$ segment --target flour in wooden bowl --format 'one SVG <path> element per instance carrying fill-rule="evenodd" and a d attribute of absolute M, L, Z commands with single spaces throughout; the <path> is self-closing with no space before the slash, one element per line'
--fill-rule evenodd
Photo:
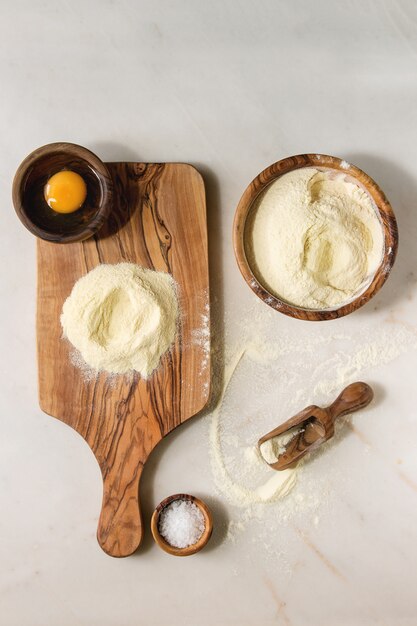
<path fill-rule="evenodd" d="M 277 297 L 291 304 L 302 308 L 320 310 L 337 307 L 348 302 L 365 290 L 371 281 L 383 257 L 384 245 L 383 228 L 371 198 L 362 188 L 346 179 L 345 174 L 327 171 L 321 171 L 311 167 L 297 169 L 282 176 L 269 185 L 257 200 L 248 223 L 248 241 L 246 251 L 251 268 L 261 284 Z"/>

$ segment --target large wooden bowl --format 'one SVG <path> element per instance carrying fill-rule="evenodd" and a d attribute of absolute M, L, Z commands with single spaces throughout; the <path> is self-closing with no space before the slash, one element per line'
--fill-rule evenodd
<path fill-rule="evenodd" d="M 18 168 L 13 183 L 13 202 L 17 215 L 28 230 L 39 238 L 56 243 L 66 243 L 85 240 L 95 234 L 103 225 L 109 216 L 113 203 L 113 182 L 107 167 L 94 153 L 83 147 L 72 143 L 60 142 L 48 144 L 37 149 L 27 156 Z M 81 175 L 87 186 L 87 198 L 80 209 L 72 213 L 64 214 L 53 211 L 47 204 L 44 198 L 44 187 L 50 176 L 64 169 L 69 169 Z"/>
<path fill-rule="evenodd" d="M 238 205 L 235 216 L 233 229 L 234 249 L 239 268 L 247 283 L 257 296 L 274 309 L 292 317 L 303 320 L 316 321 L 328 320 L 341 317 L 354 311 L 365 304 L 377 293 L 388 277 L 396 256 L 398 245 L 398 232 L 396 219 L 390 204 L 381 189 L 368 175 L 358 168 L 336 157 L 317 154 L 307 154 L 289 157 L 274 163 L 259 174 L 250 184 L 245 191 Z M 371 197 L 381 220 L 384 236 L 384 252 L 381 262 L 370 283 L 366 289 L 352 300 L 338 307 L 320 310 L 314 309 L 304 309 L 287 302 L 273 294 L 261 283 L 249 263 L 246 249 L 248 238 L 247 226 L 251 212 L 257 198 L 271 183 L 284 174 L 296 169 L 305 167 L 313 167 L 322 171 L 333 170 L 340 171 L 367 192 Z"/>

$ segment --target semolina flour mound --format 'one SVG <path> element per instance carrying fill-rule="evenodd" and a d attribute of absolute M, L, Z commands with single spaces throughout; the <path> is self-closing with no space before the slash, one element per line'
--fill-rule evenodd
<path fill-rule="evenodd" d="M 259 280 L 271 293 L 294 305 L 309 309 L 323 309 L 336 307 L 346 303 L 361 293 L 369 284 L 382 260 L 384 245 L 382 226 L 371 198 L 362 188 L 346 179 L 345 175 L 319 171 L 313 168 L 301 168 L 282 176 L 272 183 L 259 198 L 253 212 L 247 252 L 250 264 Z"/>
<path fill-rule="evenodd" d="M 61 323 L 64 335 L 80 353 L 86 364 L 95 370 L 121 374 L 134 370 L 138 371 L 144 378 L 148 377 L 157 366 L 162 355 L 169 349 L 175 338 L 178 313 L 178 305 L 174 280 L 168 273 L 154 271 L 131 263 L 122 263 L 114 265 L 104 264 L 100 265 L 78 280 L 64 304 L 61 317 Z"/>

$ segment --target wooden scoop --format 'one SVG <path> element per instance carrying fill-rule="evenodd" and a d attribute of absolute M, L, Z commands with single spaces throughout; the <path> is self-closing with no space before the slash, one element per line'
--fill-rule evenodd
<path fill-rule="evenodd" d="M 258 440 L 258 446 L 260 450 L 263 443 L 278 436 L 287 435 L 289 430 L 294 429 L 294 435 L 285 446 L 285 451 L 277 457 L 277 461 L 268 464 L 275 470 L 284 470 L 298 462 L 304 455 L 315 449 L 334 435 L 334 420 L 338 417 L 354 412 L 367 406 L 371 401 L 374 394 L 370 386 L 362 382 L 355 382 L 346 387 L 330 406 L 323 408 L 313 405 L 309 406 Z"/>

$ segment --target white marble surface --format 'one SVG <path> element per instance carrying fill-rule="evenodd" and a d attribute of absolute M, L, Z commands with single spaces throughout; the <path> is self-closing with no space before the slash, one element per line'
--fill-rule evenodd
<path fill-rule="evenodd" d="M 415 316 L 417 236 L 417 4 L 411 0 L 389 1 L 194 1 L 73 0 L 64 3 L 47 0 L 0 0 L 0 276 L 0 362 L 3 381 L 0 394 L 0 626 L 125 626 L 162 624 L 324 626 L 414 625 L 417 621 L 416 571 L 417 553 L 417 418 L 415 404 Z M 310 395 L 317 365 L 337 350 L 348 355 L 356 349 L 347 337 L 358 337 L 365 327 L 394 337 L 409 333 L 397 359 L 365 369 L 361 376 L 377 385 L 377 402 L 354 420 L 356 431 L 348 430 L 338 443 L 307 466 L 290 498 L 319 486 L 327 494 L 312 509 L 302 508 L 283 525 L 275 508 L 268 512 L 269 547 L 262 522 L 249 521 L 233 541 L 224 539 L 224 525 L 242 514 L 216 492 L 210 468 L 208 438 L 210 416 L 195 419 L 170 437 L 156 450 L 144 475 L 145 520 L 161 497 L 183 490 L 205 497 L 214 507 L 217 529 L 209 550 L 184 561 L 161 553 L 148 537 L 136 556 L 118 561 L 103 554 L 94 538 L 101 497 L 100 473 L 92 455 L 77 434 L 38 410 L 35 353 L 35 241 L 16 219 L 10 200 L 11 179 L 20 160 L 35 147 L 58 139 L 84 144 L 106 160 L 185 161 L 199 166 L 207 181 L 213 293 L 225 315 L 225 339 L 228 352 L 242 321 L 250 331 L 255 309 L 260 321 L 257 335 L 318 338 L 340 332 L 346 338 L 283 362 L 290 375 L 307 366 L 302 397 Z M 363 168 L 381 184 L 397 212 L 401 235 L 400 253 L 388 284 L 367 307 L 348 318 L 321 326 L 299 322 L 265 311 L 241 279 L 232 253 L 231 230 L 234 209 L 244 188 L 260 170 L 282 157 L 310 151 L 339 155 Z M 295 389 L 275 381 L 277 420 L 285 417 Z M 252 419 L 242 406 L 242 420 Z M 337 375 L 330 366 L 325 376 Z"/>

